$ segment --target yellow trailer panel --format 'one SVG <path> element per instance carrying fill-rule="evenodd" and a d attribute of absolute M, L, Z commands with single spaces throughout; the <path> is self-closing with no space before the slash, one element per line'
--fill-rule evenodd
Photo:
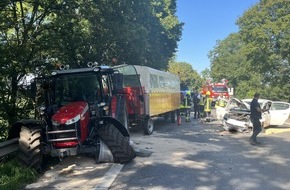
<path fill-rule="evenodd" d="M 140 81 L 142 86 L 145 90 L 145 102 L 146 112 L 150 117 L 159 115 L 173 111 L 178 110 L 180 106 L 180 81 L 179 77 L 171 73 L 158 70 L 148 67 L 144 66 L 140 66 L 134 65 L 137 72 L 140 76 Z"/>
<path fill-rule="evenodd" d="M 173 93 L 150 93 L 149 96 L 149 114 L 150 116 L 159 115 L 168 112 L 173 111 L 179 109 L 180 103 L 180 93 L 175 93 L 171 92 Z"/>

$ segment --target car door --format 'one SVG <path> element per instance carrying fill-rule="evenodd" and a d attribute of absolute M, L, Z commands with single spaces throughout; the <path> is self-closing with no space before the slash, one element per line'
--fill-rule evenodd
<path fill-rule="evenodd" d="M 260 120 L 263 124 L 263 127 L 267 127 L 271 125 L 271 118 L 270 111 L 266 111 L 262 113 L 262 119 Z M 265 110 L 270 110 L 272 103 L 272 101 L 268 100 L 262 100 L 262 102 L 260 102 L 261 108 Z"/>
<path fill-rule="evenodd" d="M 271 122 L 270 120 L 270 125 L 278 126 L 279 125 L 283 125 L 288 118 L 289 118 L 290 110 L 290 104 L 285 102 L 279 102 L 273 101 L 269 112 L 270 112 Z"/>

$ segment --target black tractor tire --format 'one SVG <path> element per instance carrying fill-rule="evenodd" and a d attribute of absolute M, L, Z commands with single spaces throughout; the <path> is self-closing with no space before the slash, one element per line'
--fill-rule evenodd
<path fill-rule="evenodd" d="M 153 133 L 154 129 L 154 123 L 152 119 L 153 118 L 149 118 L 143 125 L 144 134 L 147 135 L 151 135 Z"/>
<path fill-rule="evenodd" d="M 43 154 L 41 150 L 41 138 L 42 140 L 41 133 L 41 129 L 31 129 L 25 126 L 22 126 L 19 138 L 19 157 L 20 161 L 26 165 L 35 169 L 39 172 L 41 171 L 42 167 Z"/>
<path fill-rule="evenodd" d="M 129 138 L 123 136 L 119 130 L 113 125 L 109 123 L 99 128 L 97 133 L 98 135 L 108 147 L 110 150 L 113 156 L 114 162 L 117 163 L 125 164 L 131 162 L 136 156 L 135 150 L 131 147 L 130 143 Z"/>

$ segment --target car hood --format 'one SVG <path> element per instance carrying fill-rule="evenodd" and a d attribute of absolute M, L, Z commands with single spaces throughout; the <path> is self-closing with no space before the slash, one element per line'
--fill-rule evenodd
<path fill-rule="evenodd" d="M 231 98 L 228 102 L 226 108 L 228 109 L 226 110 L 232 111 L 239 110 L 246 111 L 250 111 L 250 108 L 248 104 L 239 99 L 235 98 Z"/>

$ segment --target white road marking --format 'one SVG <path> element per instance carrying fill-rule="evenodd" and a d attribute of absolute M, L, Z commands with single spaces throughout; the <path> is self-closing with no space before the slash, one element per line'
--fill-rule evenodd
<path fill-rule="evenodd" d="M 125 165 L 121 164 L 113 164 L 112 166 L 106 174 L 101 178 L 100 183 L 93 188 L 93 190 L 105 190 L 109 189 L 113 182 L 120 172 L 122 168 Z"/>

